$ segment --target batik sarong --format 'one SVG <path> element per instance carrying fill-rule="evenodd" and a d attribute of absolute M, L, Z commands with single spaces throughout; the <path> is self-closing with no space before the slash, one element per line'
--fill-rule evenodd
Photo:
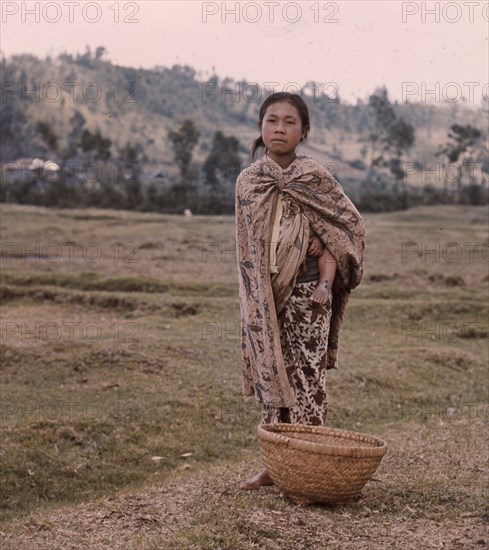
<path fill-rule="evenodd" d="M 296 397 L 296 405 L 290 408 L 276 407 L 266 404 L 262 404 L 261 423 L 273 423 L 277 422 L 298 423 L 313 425 L 325 425 L 327 411 L 326 374 L 328 333 L 331 317 L 331 299 L 324 305 L 312 302 L 309 298 L 317 285 L 317 281 L 304 283 L 297 283 L 279 318 L 280 335 L 287 375 L 291 387 Z"/>

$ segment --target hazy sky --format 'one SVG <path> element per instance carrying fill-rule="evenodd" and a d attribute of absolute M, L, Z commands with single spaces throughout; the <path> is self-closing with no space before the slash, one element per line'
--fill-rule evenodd
<path fill-rule="evenodd" d="M 97 46 L 105 46 L 109 52 L 105 58 L 122 65 L 149 68 L 159 65 L 188 64 L 198 70 L 212 72 L 213 67 L 219 76 L 256 82 L 262 84 L 273 82 L 276 91 L 286 88 L 290 82 L 302 86 L 309 80 L 331 93 L 337 90 L 342 98 L 352 101 L 355 96 L 365 98 L 378 86 L 385 83 L 393 99 L 414 101 L 416 92 L 419 99 L 440 102 L 445 99 L 456 101 L 463 95 L 478 105 L 488 93 L 489 71 L 489 1 L 467 2 L 343 1 L 331 2 L 312 1 L 224 2 L 141 0 L 137 2 L 115 1 L 2 1 L 1 49 L 4 54 L 28 53 L 56 56 L 63 51 L 84 53 L 87 43 L 93 51 Z"/>

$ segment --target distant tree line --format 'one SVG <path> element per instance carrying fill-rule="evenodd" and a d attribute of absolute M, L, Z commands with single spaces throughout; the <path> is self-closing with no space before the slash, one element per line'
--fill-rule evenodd
<path fill-rule="evenodd" d="M 188 209 L 197 214 L 233 214 L 235 181 L 243 166 L 239 152 L 240 144 L 235 136 L 226 136 L 220 131 L 215 131 L 205 162 L 201 166 L 193 161 L 193 152 L 200 138 L 200 132 L 191 118 L 185 119 L 178 129 L 169 130 L 168 136 L 179 173 L 163 182 L 152 181 L 143 185 L 141 181 L 140 157 L 141 147 L 128 144 L 119 152 L 117 161 L 125 169 L 115 176 L 109 165 L 111 157 L 111 140 L 103 137 L 100 131 L 92 132 L 84 128 L 79 114 L 75 114 L 72 139 L 78 135 L 78 141 L 72 143 L 75 150 L 80 150 L 87 160 L 101 167 L 100 176 L 92 185 L 72 185 L 62 172 L 55 181 L 19 181 L 0 184 L 0 201 L 61 207 L 95 207 L 178 213 Z M 359 191 L 352 199 L 361 211 L 379 212 L 405 209 L 418 205 L 447 204 L 485 204 L 489 203 L 487 187 L 473 182 L 462 186 L 459 182 L 456 195 L 451 190 L 429 185 L 414 187 L 404 183 L 405 172 L 402 162 L 402 155 L 414 142 L 414 129 L 401 118 L 397 119 L 389 107 L 387 97 L 383 94 L 371 99 L 375 124 L 370 135 L 370 163 Z M 438 155 L 445 155 L 454 164 L 464 156 L 473 157 L 475 145 L 483 134 L 472 126 L 452 125 L 446 145 L 439 149 Z M 47 150 L 54 150 L 58 141 L 48 123 L 40 123 L 37 127 L 38 133 Z"/>
<path fill-rule="evenodd" d="M 117 159 L 112 159 L 110 138 L 104 138 L 99 130 L 93 133 L 85 128 L 81 130 L 83 123 L 79 113 L 74 116 L 77 128 L 72 137 L 78 136 L 78 141 L 72 143 L 74 150 L 79 152 L 88 165 L 99 168 L 96 180 L 84 173 L 85 181 L 77 185 L 62 171 L 56 176 L 44 177 L 41 168 L 35 170 L 35 178 L 21 178 L 13 182 L 0 182 L 0 201 L 61 207 L 95 207 L 181 213 L 186 209 L 198 214 L 229 214 L 234 212 L 234 188 L 236 179 L 243 167 L 239 153 L 239 141 L 233 136 L 226 136 L 220 131 L 215 132 L 206 160 L 201 166 L 193 160 L 193 152 L 201 134 L 191 119 L 185 119 L 179 128 L 168 132 L 168 136 L 174 155 L 174 161 L 180 171 L 178 176 L 168 177 L 166 182 L 152 181 L 144 185 L 141 181 L 141 148 L 128 143 L 119 153 Z M 38 125 L 38 133 L 46 152 L 55 150 L 57 142 L 49 124 L 42 123 Z M 110 160 L 114 160 L 122 170 L 113 171 Z"/>

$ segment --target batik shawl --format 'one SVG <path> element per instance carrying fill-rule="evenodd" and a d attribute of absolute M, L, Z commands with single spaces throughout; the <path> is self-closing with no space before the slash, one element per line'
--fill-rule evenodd
<path fill-rule="evenodd" d="M 337 181 L 323 166 L 308 156 L 300 155 L 285 169 L 267 155 L 240 172 L 236 184 L 236 242 L 241 320 L 242 389 L 245 396 L 254 395 L 259 402 L 278 407 L 294 407 L 295 397 L 287 378 L 281 346 L 277 315 L 294 286 L 300 261 L 305 257 L 311 227 L 334 257 L 338 265 L 332 291 L 332 314 L 328 338 L 327 369 L 338 368 L 338 336 L 351 291 L 360 283 L 363 273 L 365 244 L 364 221 Z M 270 275 L 270 250 L 273 225 L 279 192 L 285 201 L 299 212 L 289 230 L 293 232 L 293 246 L 284 251 L 277 247 L 277 262 L 281 264 L 279 273 L 285 274 L 285 280 L 277 282 L 278 275 Z M 271 287 L 274 278 L 276 288 Z"/>

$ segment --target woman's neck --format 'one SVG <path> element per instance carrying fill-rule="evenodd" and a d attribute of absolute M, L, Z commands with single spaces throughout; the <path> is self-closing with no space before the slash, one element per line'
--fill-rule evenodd
<path fill-rule="evenodd" d="M 280 166 L 281 166 L 282 169 L 286 169 L 293 162 L 297 156 L 295 152 L 295 151 L 289 154 L 282 156 L 277 156 L 273 153 L 268 152 L 267 150 L 266 155 L 267 155 Z"/>

